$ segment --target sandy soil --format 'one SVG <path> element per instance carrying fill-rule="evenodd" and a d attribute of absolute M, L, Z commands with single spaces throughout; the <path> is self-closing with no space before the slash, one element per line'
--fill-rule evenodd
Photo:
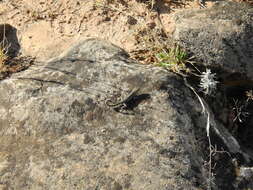
<path fill-rule="evenodd" d="M 190 8 L 200 9 L 201 7 L 196 0 L 153 0 L 156 4 L 152 6 L 152 0 L 57 0 L 2 0 L 0 3 L 0 24 L 7 23 L 16 28 L 18 41 L 21 47 L 20 51 L 22 55 L 27 55 L 35 57 L 39 60 L 47 60 L 62 53 L 74 43 L 82 38 L 93 37 L 98 37 L 109 41 L 121 47 L 127 51 L 131 52 L 137 49 L 145 48 L 143 42 L 151 41 L 150 36 L 158 40 L 161 35 L 161 29 L 167 34 L 173 31 L 173 24 L 170 20 L 171 14 L 177 11 Z M 206 7 L 212 6 L 213 2 L 206 1 Z M 242 1 L 253 1 L 251 0 L 239 0 Z"/>
<path fill-rule="evenodd" d="M 147 28 L 152 28 L 161 27 L 161 23 L 164 30 L 169 33 L 173 30 L 173 26 L 169 19 L 171 14 L 178 10 L 186 8 L 200 8 L 196 2 L 192 1 L 179 2 L 165 1 L 157 1 L 156 8 L 159 7 L 159 17 L 157 11 L 151 10 L 151 5 L 150 1 L 138 0 L 58 0 L 6 0 L 0 2 L 0 23 L 8 23 L 17 29 L 17 34 L 21 49 L 20 52 L 24 55 L 34 56 L 40 60 L 45 60 L 58 55 L 67 49 L 74 43 L 82 38 L 93 37 L 99 37 L 108 40 L 130 52 L 136 49 L 140 46 L 140 40 L 138 35 Z"/>

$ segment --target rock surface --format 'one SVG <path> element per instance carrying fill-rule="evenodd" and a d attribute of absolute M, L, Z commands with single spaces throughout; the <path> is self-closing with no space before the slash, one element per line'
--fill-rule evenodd
<path fill-rule="evenodd" d="M 203 162 L 203 151 L 196 140 L 194 124 L 191 114 L 201 115 L 201 107 L 198 101 L 178 76 L 164 71 L 159 68 L 145 66 L 134 63 L 122 49 L 100 40 L 89 39 L 79 43 L 63 55 L 50 61 L 46 64 L 36 65 L 25 71 L 15 74 L 10 78 L 0 81 L 0 130 L 1 134 L 0 143 L 0 181 L 2 189 L 76 189 L 89 190 L 93 189 L 114 190 L 130 189 L 134 190 L 201 189 L 206 189 L 206 183 Z M 137 86 L 141 87 L 139 94 L 131 103 L 131 109 L 125 113 L 117 111 L 106 106 L 104 102 L 106 98 L 114 99 L 116 95 L 123 97 L 128 93 L 126 92 Z"/>
<path fill-rule="evenodd" d="M 253 66 L 252 68 L 253 60 L 253 8 L 247 4 L 231 2 L 220 2 L 209 9 L 195 10 L 181 11 L 175 14 L 172 19 L 175 24 L 175 28 L 173 36 L 178 42 L 195 56 L 202 65 L 221 68 L 230 72 L 239 72 L 245 74 L 248 78 L 253 79 Z"/>

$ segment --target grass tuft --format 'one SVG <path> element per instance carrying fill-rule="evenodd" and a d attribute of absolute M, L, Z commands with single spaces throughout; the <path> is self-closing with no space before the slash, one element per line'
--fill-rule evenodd
<path fill-rule="evenodd" d="M 190 60 L 188 54 L 181 48 L 177 45 L 176 46 L 167 50 L 164 49 L 155 55 L 155 56 L 157 60 L 156 64 L 171 71 L 176 72 L 184 71 L 188 71 L 188 69 L 186 66 L 186 64 L 190 62 Z"/>

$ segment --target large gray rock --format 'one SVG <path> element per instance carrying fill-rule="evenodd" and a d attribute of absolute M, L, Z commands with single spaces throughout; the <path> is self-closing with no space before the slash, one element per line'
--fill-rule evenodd
<path fill-rule="evenodd" d="M 166 72 L 160 69 L 137 64 L 130 60 L 122 49 L 100 40 L 90 39 L 80 43 L 63 55 L 43 65 L 36 65 L 23 72 L 18 73 L 7 79 L 0 81 L 0 145 L 0 183 L 2 189 L 43 189 L 60 190 L 64 189 L 101 190 L 120 190 L 124 189 L 139 190 L 155 190 L 206 189 L 206 185 L 203 152 L 195 135 L 195 126 L 192 116 L 197 120 L 201 113 L 201 107 L 198 101 L 178 76 Z M 122 96 L 126 95 L 127 91 L 137 86 L 142 87 L 138 95 L 131 104 L 133 111 L 119 112 L 106 106 L 104 102 L 105 98 L 113 98 L 115 93 Z"/>
<path fill-rule="evenodd" d="M 182 11 L 175 14 L 172 19 L 175 24 L 175 29 L 172 37 L 177 40 L 180 44 L 194 55 L 200 63 L 206 66 L 219 68 L 228 72 L 238 72 L 244 74 L 253 80 L 253 8 L 247 5 L 247 4 L 231 2 L 218 2 L 213 7 L 206 9 Z"/>

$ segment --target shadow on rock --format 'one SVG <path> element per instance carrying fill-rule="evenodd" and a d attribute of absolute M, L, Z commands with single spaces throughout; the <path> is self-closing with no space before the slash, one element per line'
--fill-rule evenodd
<path fill-rule="evenodd" d="M 14 27 L 8 24 L 1 24 L 0 27 L 0 36 L 1 48 L 5 48 L 8 55 L 8 56 L 13 57 L 17 56 L 20 50 L 20 46 L 18 42 L 17 33 L 17 29 Z"/>

